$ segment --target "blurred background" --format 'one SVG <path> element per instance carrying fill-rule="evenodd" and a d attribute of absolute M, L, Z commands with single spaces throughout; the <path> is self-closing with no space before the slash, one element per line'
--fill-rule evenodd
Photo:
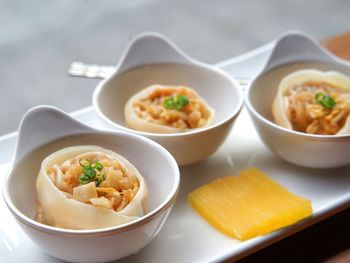
<path fill-rule="evenodd" d="M 273 40 L 286 30 L 301 30 L 308 33 L 318 39 L 323 39 L 350 30 L 350 1 L 338 0 L 295 0 L 291 1 L 269 0 L 250 0 L 246 1 L 232 0 L 209 1 L 205 0 L 180 0 L 174 1 L 148 0 L 119 1 L 71 0 L 49 1 L 39 0 L 0 0 L 0 88 L 1 94 L 0 135 L 17 130 L 20 119 L 27 110 L 35 105 L 46 104 L 57 106 L 68 113 L 91 105 L 91 97 L 98 80 L 68 77 L 67 72 L 72 61 L 105 64 L 116 64 L 130 38 L 144 31 L 157 31 L 167 36 L 190 56 L 208 63 L 220 62 L 256 48 Z"/>

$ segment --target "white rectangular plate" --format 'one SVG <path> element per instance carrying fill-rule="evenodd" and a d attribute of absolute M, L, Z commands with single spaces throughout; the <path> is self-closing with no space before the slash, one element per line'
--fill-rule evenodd
<path fill-rule="evenodd" d="M 245 109 L 243 109 L 236 122 L 233 129 L 228 138 L 215 154 L 207 159 L 196 164 L 181 168 L 181 184 L 179 196 L 171 213 L 163 228 L 155 239 L 147 246 L 135 255 L 125 258 L 120 262 L 206 262 L 219 261 L 230 258 L 233 260 L 238 259 L 311 225 L 350 206 L 350 166 L 336 169 L 318 170 L 298 167 L 287 163 L 274 156 L 263 144 L 257 134 Z M 311 199 L 314 212 L 312 217 L 290 227 L 279 230 L 264 236 L 257 237 L 247 241 L 241 242 L 225 235 L 215 229 L 190 207 L 187 200 L 187 194 L 202 185 L 208 183 L 216 178 L 238 173 L 242 170 L 254 166 L 261 170 L 273 179 L 294 193 L 302 196 Z M 1 197 L 0 204 L 0 254 L 2 262 L 62 262 L 45 254 L 30 241 L 19 227 L 5 205 Z M 272 42 L 258 49 L 238 57 L 220 63 L 217 65 L 235 77 L 251 79 L 259 72 L 266 61 L 275 42 Z M 14 152 L 17 132 L 0 137 L 0 179 L 1 185 L 5 177 Z M 72 114 L 76 118 L 89 125 L 98 127 L 99 123 L 92 107 L 88 107 Z"/>

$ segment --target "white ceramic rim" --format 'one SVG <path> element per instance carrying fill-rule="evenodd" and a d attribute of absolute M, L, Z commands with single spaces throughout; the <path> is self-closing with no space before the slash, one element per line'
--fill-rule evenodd
<path fill-rule="evenodd" d="M 171 191 L 163 202 L 152 211 L 137 219 L 122 225 L 105 228 L 88 230 L 79 230 L 67 229 L 46 225 L 38 222 L 33 219 L 28 217 L 18 210 L 11 200 L 9 193 L 9 179 L 13 169 L 13 162 L 3 185 L 3 197 L 7 206 L 16 217 L 20 221 L 24 224 L 39 231 L 63 235 L 97 235 L 113 233 L 118 233 L 130 230 L 138 227 L 148 222 L 159 213 L 171 207 L 174 203 L 178 194 L 180 185 L 180 173 L 178 165 L 172 155 L 161 145 L 145 137 L 121 131 L 102 131 L 96 130 L 95 132 L 91 131 L 83 134 L 97 134 L 101 135 L 106 134 L 110 135 L 135 137 L 138 140 L 142 140 L 154 147 L 159 149 L 166 157 L 168 159 L 175 177 L 174 184 Z M 74 136 L 78 136 L 80 134 L 74 134 Z M 45 145 L 52 143 L 51 141 Z M 54 139 L 59 140 L 60 138 Z"/>

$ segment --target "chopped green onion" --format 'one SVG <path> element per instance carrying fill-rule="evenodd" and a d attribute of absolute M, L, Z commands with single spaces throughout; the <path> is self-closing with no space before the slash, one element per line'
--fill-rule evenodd
<path fill-rule="evenodd" d="M 85 175 L 84 174 L 82 175 L 78 178 L 78 182 L 81 184 L 88 184 L 90 182 L 90 178 L 89 178 Z"/>
<path fill-rule="evenodd" d="M 82 159 L 81 161 L 80 159 L 79 164 L 83 167 L 88 166 L 86 165 L 84 165 L 81 163 Z M 88 162 L 90 163 L 88 165 L 91 165 L 92 162 L 88 159 L 84 159 Z"/>
<path fill-rule="evenodd" d="M 165 99 L 163 103 L 163 105 L 166 109 L 170 109 L 173 108 L 179 111 L 180 110 L 190 102 L 188 98 L 184 95 L 183 94 L 179 94 L 177 97 L 176 101 L 175 101 L 173 96 L 171 96 Z"/>
<path fill-rule="evenodd" d="M 99 171 L 101 171 L 103 169 L 103 165 L 97 161 L 96 162 L 94 168 L 98 170 Z"/>
<path fill-rule="evenodd" d="M 93 167 L 89 166 L 85 166 L 83 170 L 83 172 L 88 178 L 93 179 L 96 175 L 96 171 Z"/>
<path fill-rule="evenodd" d="M 318 101 L 322 96 L 323 98 L 324 94 L 320 92 L 315 94 L 315 99 Z"/>
<path fill-rule="evenodd" d="M 97 188 L 99 186 L 101 182 L 105 180 L 105 178 L 104 174 L 100 174 L 100 175 L 96 177 L 95 184 Z"/>
<path fill-rule="evenodd" d="M 174 103 L 174 98 L 175 97 L 171 96 L 167 98 L 166 98 L 163 103 L 163 106 L 167 109 L 168 109 L 172 108 L 175 102 Z"/>
<path fill-rule="evenodd" d="M 100 184 L 102 180 L 101 181 L 101 177 L 97 177 L 95 181 L 96 188 L 97 187 L 100 185 Z"/>
<path fill-rule="evenodd" d="M 336 103 L 332 97 L 328 94 L 325 94 L 321 92 L 320 92 L 316 94 L 315 93 L 315 97 L 316 101 L 324 107 L 328 109 L 332 109 L 335 105 Z"/>
<path fill-rule="evenodd" d="M 94 166 L 92 166 L 92 162 L 88 159 L 85 159 L 89 164 L 86 165 L 82 164 L 82 160 L 79 161 L 79 163 L 83 168 L 83 174 L 78 178 L 78 182 L 81 184 L 85 184 L 89 183 L 92 179 L 96 179 L 95 184 L 98 186 L 101 182 L 102 181 L 101 176 L 95 176 L 97 175 L 97 171 L 101 171 L 103 169 L 103 165 L 100 163 L 96 161 Z M 104 175 L 102 175 L 103 177 L 104 179 Z"/>
<path fill-rule="evenodd" d="M 187 105 L 188 103 L 189 105 L 189 100 L 185 95 L 181 94 L 179 94 L 175 103 L 175 109 L 177 110 L 181 110 L 181 108 Z"/>

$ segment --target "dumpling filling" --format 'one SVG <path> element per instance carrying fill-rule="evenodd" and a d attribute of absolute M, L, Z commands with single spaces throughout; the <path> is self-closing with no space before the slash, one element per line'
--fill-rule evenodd
<path fill-rule="evenodd" d="M 213 124 L 214 120 L 214 111 L 209 106 L 194 90 L 184 86 L 174 86 L 152 85 L 133 96 L 126 105 L 125 110 L 125 116 L 127 125 L 131 128 L 143 131 L 167 133 L 176 132 L 181 132 L 204 127 Z"/>
<path fill-rule="evenodd" d="M 313 70 L 302 70 L 291 74 L 283 79 L 279 88 L 279 93 L 276 97 L 273 106 L 273 112 L 276 123 L 284 127 L 298 131 L 311 134 L 328 135 L 344 134 L 350 132 L 350 79 L 347 81 L 345 76 L 336 72 L 331 72 L 325 73 Z"/>
<path fill-rule="evenodd" d="M 116 159 L 102 152 L 95 151 L 83 154 L 66 161 L 62 165 L 55 164 L 46 172 L 58 189 L 65 192 L 68 198 L 72 198 L 78 201 L 114 210 L 118 212 L 127 206 L 133 199 L 139 188 L 139 182 L 135 175 L 126 171 Z M 85 176 L 84 169 L 88 168 L 87 173 L 91 171 L 96 174 L 93 178 L 83 181 L 79 179 Z M 100 164 L 100 169 L 93 168 Z"/>
<path fill-rule="evenodd" d="M 144 180 L 135 167 L 130 164 L 125 158 L 111 151 L 95 146 L 78 146 L 66 148 L 51 155 L 44 160 L 37 181 L 37 191 L 38 195 L 36 220 L 43 223 L 64 228 L 81 229 L 85 229 L 98 228 L 117 225 L 133 220 L 143 215 L 146 211 L 146 203 L 148 192 L 147 187 Z"/>

